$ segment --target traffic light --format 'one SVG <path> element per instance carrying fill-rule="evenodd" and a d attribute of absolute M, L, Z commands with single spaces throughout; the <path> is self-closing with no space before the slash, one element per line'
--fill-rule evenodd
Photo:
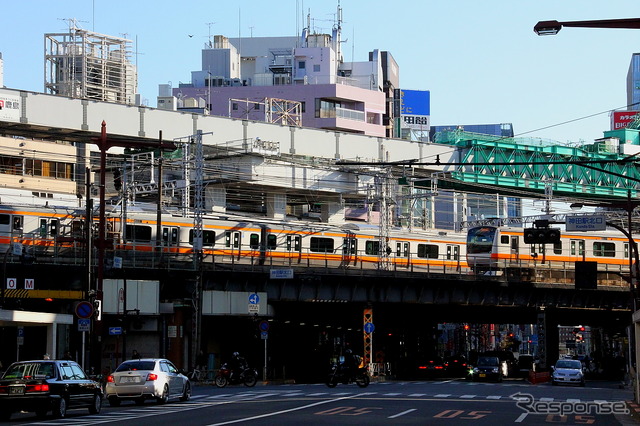
<path fill-rule="evenodd" d="M 102 308 L 100 300 L 94 300 L 93 304 L 94 306 L 94 317 L 96 321 L 101 321 L 102 310 L 100 309 Z"/>
<path fill-rule="evenodd" d="M 527 244 L 555 244 L 560 242 L 561 234 L 559 228 L 526 228 L 524 231 L 524 242 Z"/>

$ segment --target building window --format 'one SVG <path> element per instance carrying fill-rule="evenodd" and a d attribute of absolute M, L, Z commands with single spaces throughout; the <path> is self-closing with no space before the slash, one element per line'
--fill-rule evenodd
<path fill-rule="evenodd" d="M 238 104 L 236 103 L 232 103 L 232 110 L 237 111 L 238 109 Z"/>
<path fill-rule="evenodd" d="M 306 62 L 304 61 L 299 61 L 298 64 L 298 68 L 301 69 L 305 69 L 306 67 Z"/>
<path fill-rule="evenodd" d="M 313 71 L 316 73 L 320 72 L 320 65 L 318 64 L 314 64 L 313 67 Z"/>

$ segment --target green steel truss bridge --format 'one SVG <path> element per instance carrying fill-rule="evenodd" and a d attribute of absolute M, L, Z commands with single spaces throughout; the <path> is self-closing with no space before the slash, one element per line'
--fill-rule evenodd
<path fill-rule="evenodd" d="M 639 129 L 626 128 L 605 133 L 605 137 L 590 144 L 585 143 L 573 146 L 529 138 L 508 138 L 472 133 L 459 130 L 438 133 L 434 142 L 456 146 L 459 160 L 448 168 L 447 173 L 451 178 L 445 181 L 439 181 L 439 187 L 447 186 L 452 189 L 482 192 L 479 188 L 501 187 L 501 191 L 527 192 L 544 194 L 549 186 L 555 195 L 578 196 L 582 198 L 620 200 L 638 197 L 640 188 L 640 155 Z"/>

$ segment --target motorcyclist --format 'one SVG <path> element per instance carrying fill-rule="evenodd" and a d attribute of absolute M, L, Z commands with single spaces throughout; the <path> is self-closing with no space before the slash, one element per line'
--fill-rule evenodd
<path fill-rule="evenodd" d="M 246 362 L 244 358 L 240 356 L 239 352 L 234 352 L 230 361 L 229 360 L 230 378 L 232 380 L 239 376 L 246 367 Z"/>
<path fill-rule="evenodd" d="M 347 377 L 351 378 L 355 377 L 355 374 L 357 370 L 358 364 L 357 355 L 354 355 L 351 349 L 346 349 L 344 356 L 343 369 L 344 373 Z"/>

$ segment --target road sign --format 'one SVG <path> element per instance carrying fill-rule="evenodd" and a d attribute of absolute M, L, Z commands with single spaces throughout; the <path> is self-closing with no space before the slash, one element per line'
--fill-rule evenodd
<path fill-rule="evenodd" d="M 91 318 L 91 317 L 94 313 L 94 307 L 90 302 L 84 301 L 82 301 L 78 303 L 78 304 L 75 311 L 78 318 L 82 318 L 84 319 Z"/>
<path fill-rule="evenodd" d="M 267 332 L 269 329 L 269 322 L 267 321 L 261 321 L 259 325 L 260 330 L 264 332 Z"/>
<path fill-rule="evenodd" d="M 565 224 L 566 224 L 566 231 L 597 231 L 606 230 L 606 219 L 605 215 L 599 214 L 593 215 L 567 216 Z"/>
<path fill-rule="evenodd" d="M 24 282 L 24 286 L 25 290 L 34 290 L 34 279 L 32 278 L 25 278 Z"/>
<path fill-rule="evenodd" d="M 268 339 L 268 332 L 266 331 L 262 331 L 261 334 L 261 339 L 264 340 Z"/>
<path fill-rule="evenodd" d="M 78 321 L 78 331 L 81 332 L 89 332 L 90 330 L 91 319 L 82 318 L 79 318 Z"/>
<path fill-rule="evenodd" d="M 17 328 L 17 345 L 23 345 L 24 343 L 24 327 L 20 326 L 18 327 Z"/>
<path fill-rule="evenodd" d="M 122 333 L 122 327 L 109 327 L 109 335 L 121 335 Z"/>
<path fill-rule="evenodd" d="M 260 299 L 258 294 L 254 293 L 249 296 L 249 304 L 251 304 L 255 305 L 259 304 Z"/>
<path fill-rule="evenodd" d="M 366 333 L 368 334 L 372 333 L 375 329 L 375 327 L 373 323 L 369 322 L 367 323 L 365 323 L 363 328 Z"/>
<path fill-rule="evenodd" d="M 249 304 L 248 307 L 248 312 L 251 313 L 259 313 L 260 305 L 258 304 Z"/>

